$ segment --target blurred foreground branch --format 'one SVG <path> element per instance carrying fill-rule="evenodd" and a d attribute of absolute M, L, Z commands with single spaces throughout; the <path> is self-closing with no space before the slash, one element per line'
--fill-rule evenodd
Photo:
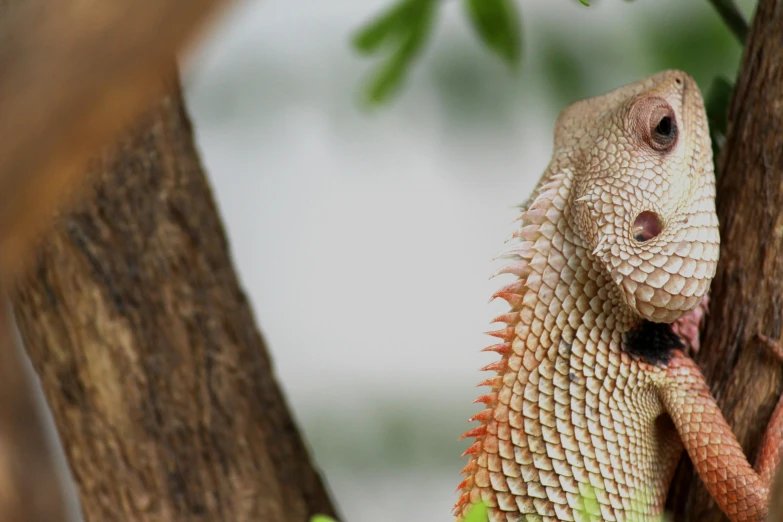
<path fill-rule="evenodd" d="M 221 0 L 157 0 L 153 2 L 134 2 L 130 0 L 28 0 L 11 6 L 0 20 L 0 195 L 0 279 L 4 280 L 18 269 L 30 241 L 60 203 L 66 188 L 83 174 L 85 161 L 101 147 L 110 143 L 114 135 L 152 101 L 160 86 L 159 78 L 170 67 L 176 53 L 188 40 L 209 12 L 219 4 Z"/>
<path fill-rule="evenodd" d="M 272 365 L 231 263 L 224 232 L 199 160 L 173 65 L 175 54 L 218 0 L 24 0 L 0 21 L 0 283 L 8 283 L 20 333 L 44 389 L 78 488 L 86 521 L 228 521 L 303 522 L 316 513 L 335 513 L 273 375 Z M 64 517 L 51 463 L 43 447 L 40 426 L 19 421 L 19 411 L 32 416 L 31 400 L 18 379 L 8 379 L 0 392 L 0 517 L 4 522 L 63 521 Z M 58 217 L 31 257 L 30 246 L 74 188 L 89 177 L 82 197 Z M 18 361 L 11 359 L 9 331 L 0 325 L 0 361 L 4 374 L 22 376 Z M 16 513 L 2 504 L 9 497 L 20 506 L 52 501 L 52 510 Z M 3 460 L 25 458 L 10 477 Z M 144 118 L 133 119 L 144 108 Z"/>
<path fill-rule="evenodd" d="M 716 10 L 718 14 L 723 20 L 741 44 L 744 44 L 749 30 L 748 24 L 744 17 L 736 5 L 733 0 L 710 0 L 710 2 Z"/>
<path fill-rule="evenodd" d="M 142 109 L 153 100 L 162 73 L 169 68 L 174 56 L 219 0 L 157 0 L 153 2 L 133 2 L 129 0 L 28 0 L 19 3 L 5 1 L 0 22 L 0 203 L 0 287 L 7 288 L 12 278 L 20 273 L 35 238 L 83 174 L 86 160 L 105 144 Z M 0 317 L 0 516 L 4 522 L 65 521 L 62 497 L 40 419 L 19 355 L 5 302 Z"/>

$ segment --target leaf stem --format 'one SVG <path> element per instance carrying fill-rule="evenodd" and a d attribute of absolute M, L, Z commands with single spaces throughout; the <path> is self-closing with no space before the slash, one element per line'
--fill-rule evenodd
<path fill-rule="evenodd" d="M 720 16 L 741 44 L 744 44 L 747 35 L 749 30 L 747 22 L 744 17 L 735 4 L 733 0 L 709 0 Z"/>

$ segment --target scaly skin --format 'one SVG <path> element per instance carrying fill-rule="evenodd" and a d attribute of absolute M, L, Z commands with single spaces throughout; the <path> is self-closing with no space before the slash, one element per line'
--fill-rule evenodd
<path fill-rule="evenodd" d="M 652 521 L 662 514 L 670 481 L 684 446 L 717 503 L 733 522 L 763 520 L 766 514 L 769 481 L 779 457 L 783 411 L 778 407 L 763 446 L 756 472 L 750 465 L 720 411 L 698 367 L 685 354 L 685 343 L 697 348 L 697 330 L 719 254 L 718 222 L 714 206 L 715 186 L 706 116 L 698 86 L 685 72 L 667 71 L 600 96 L 582 101 L 565 109 L 556 123 L 554 154 L 515 235 L 520 241 L 504 254 L 516 260 L 498 272 L 517 275 L 517 280 L 494 294 L 508 301 L 513 309 L 495 320 L 507 326 L 491 334 L 504 341 L 487 349 L 501 353 L 501 360 L 484 368 L 498 375 L 482 383 L 492 390 L 477 400 L 487 408 L 472 418 L 482 424 L 464 435 L 477 440 L 466 452 L 470 456 L 455 513 L 460 520 L 472 503 L 482 499 L 489 505 L 490 521 L 617 520 Z"/>

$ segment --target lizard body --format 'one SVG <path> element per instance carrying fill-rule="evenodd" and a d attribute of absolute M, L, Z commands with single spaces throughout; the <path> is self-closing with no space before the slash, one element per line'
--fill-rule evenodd
<path fill-rule="evenodd" d="M 489 505 L 490 521 L 659 520 L 678 459 L 685 447 L 713 497 L 733 522 L 763 520 L 767 510 L 768 484 L 779 457 L 782 420 L 768 430 L 756 471 L 751 467 L 721 413 L 698 367 L 685 353 L 685 344 L 698 342 L 693 312 L 702 313 L 720 252 L 711 146 L 703 102 L 694 79 L 679 71 L 667 71 L 566 108 L 556 121 L 553 157 L 514 236 L 518 241 L 504 255 L 514 260 L 497 273 L 514 274 L 517 279 L 494 294 L 510 303 L 512 310 L 494 320 L 507 326 L 490 334 L 503 340 L 487 349 L 501 354 L 501 359 L 483 368 L 498 375 L 481 383 L 492 390 L 476 400 L 487 407 L 472 418 L 481 424 L 464 435 L 477 439 L 465 453 L 470 455 L 455 512 L 459 520 L 472 503 L 482 500 Z"/>

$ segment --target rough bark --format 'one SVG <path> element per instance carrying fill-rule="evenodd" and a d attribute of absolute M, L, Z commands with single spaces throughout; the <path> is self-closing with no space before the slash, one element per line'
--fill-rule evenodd
<path fill-rule="evenodd" d="M 745 48 L 739 76 L 729 109 L 727 139 L 718 160 L 717 208 L 721 227 L 721 257 L 711 291 L 710 315 L 697 359 L 723 411 L 749 458 L 753 462 L 768 420 L 782 389 L 783 368 L 758 338 L 758 333 L 779 340 L 783 337 L 783 147 L 783 37 L 783 0 L 760 0 Z M 682 520 L 711 521 L 725 520 L 699 479 L 693 475 L 690 464 L 682 464 L 674 485 L 674 505 Z"/>
<path fill-rule="evenodd" d="M 234 273 L 223 228 L 194 146 L 191 127 L 177 85 L 148 112 L 137 127 L 93 165 L 94 191 L 74 210 L 58 218 L 54 230 L 43 238 L 33 268 L 17 287 L 13 298 L 19 329 L 47 396 L 77 485 L 86 521 L 236 521 L 299 522 L 316 513 L 335 514 L 323 484 L 309 461 L 308 454 L 273 375 L 272 366 L 254 322 L 252 311 Z"/>
<path fill-rule="evenodd" d="M 220 0 L 164 0 L 140 4 L 122 0 L 75 2 L 43 0 L 0 0 L 0 114 L 0 236 L 0 289 L 4 289 L 21 270 L 35 236 L 51 216 L 54 207 L 63 203 L 64 195 L 84 173 L 84 163 L 99 145 L 109 141 L 127 120 L 155 96 L 160 73 L 169 67 L 173 56 Z M 8 311 L 5 292 L 0 290 L 0 450 L 0 512 L 5 522 L 63 521 L 67 516 L 48 442 Z"/>

